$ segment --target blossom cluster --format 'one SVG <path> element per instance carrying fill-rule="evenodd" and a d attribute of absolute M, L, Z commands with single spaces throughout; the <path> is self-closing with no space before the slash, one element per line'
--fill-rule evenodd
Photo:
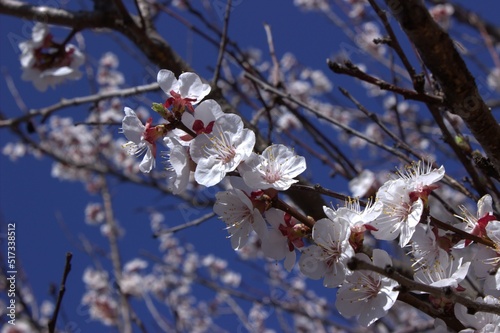
<path fill-rule="evenodd" d="M 387 314 L 398 298 L 399 282 L 375 272 L 351 269 L 349 263 L 354 259 L 370 263 L 378 267 L 393 267 L 392 259 L 386 251 L 377 248 L 367 252 L 365 237 L 377 242 L 397 240 L 401 248 L 411 248 L 408 252 L 414 262 L 413 277 L 416 282 L 436 287 L 447 287 L 459 292 L 466 290 L 460 284 L 469 273 L 469 269 L 474 266 L 476 275 L 489 281 L 484 287 L 500 292 L 500 278 L 483 273 L 496 267 L 500 261 L 498 251 L 469 240 L 459 242 L 432 224 L 429 209 L 430 194 L 438 187 L 437 183 L 445 176 L 444 166 L 437 168 L 427 161 L 420 161 L 404 168 L 378 188 L 373 201 L 362 203 L 357 199 L 349 199 L 344 207 L 324 207 L 325 217 L 316 221 L 277 204 L 280 192 L 288 190 L 306 168 L 306 160 L 284 144 L 273 144 L 258 154 L 254 152 L 256 139 L 254 133 L 244 127 L 242 119 L 237 115 L 224 113 L 216 101 L 205 98 L 211 90 L 195 73 L 183 73 L 177 79 L 172 71 L 162 70 L 158 73 L 158 83 L 168 97 L 163 104 L 153 104 L 153 109 L 167 121 L 163 124 L 152 126 L 152 117 L 144 125 L 133 111 L 126 107 L 122 127 L 124 133 L 129 142 L 124 145 L 132 155 L 144 155 L 139 169 L 146 174 L 155 166 L 158 140 L 169 148 L 170 187 L 174 194 L 183 193 L 191 182 L 208 187 L 223 183 L 228 188 L 216 194 L 214 211 L 226 225 L 232 248 L 242 251 L 253 234 L 258 238 L 263 255 L 273 260 L 284 260 L 284 266 L 289 272 L 294 268 L 299 254 L 298 266 L 303 274 L 312 279 L 323 279 L 323 285 L 328 288 L 338 288 L 336 306 L 340 313 L 347 318 L 356 317 L 361 325 L 368 326 Z M 477 218 L 463 208 L 465 224 L 458 226 L 466 232 L 495 242 L 495 248 L 500 248 L 500 223 L 493 214 L 491 197 L 487 196 L 480 199 Z M 430 302 L 441 311 L 453 311 L 454 304 L 448 300 L 429 295 Z M 486 324 L 499 323 L 495 317 Z M 460 313 L 461 309 L 457 304 L 455 312 Z"/>

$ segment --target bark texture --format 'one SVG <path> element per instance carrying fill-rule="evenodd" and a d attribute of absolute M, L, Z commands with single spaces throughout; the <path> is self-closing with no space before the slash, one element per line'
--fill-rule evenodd
<path fill-rule="evenodd" d="M 433 20 L 424 4 L 421 0 L 384 0 L 410 40 L 415 46 L 422 60 L 439 84 L 444 94 L 445 103 L 452 113 L 460 116 L 482 147 L 485 153 L 498 172 L 500 172 L 500 126 L 480 95 L 474 78 L 471 74 L 449 35 Z"/>

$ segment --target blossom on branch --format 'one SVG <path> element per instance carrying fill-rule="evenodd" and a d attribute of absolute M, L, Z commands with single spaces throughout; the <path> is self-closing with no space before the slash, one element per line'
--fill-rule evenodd
<path fill-rule="evenodd" d="M 399 244 L 402 248 L 408 244 L 422 215 L 424 207 L 423 201 L 420 198 L 413 202 L 411 201 L 407 185 L 401 178 L 397 180 L 391 180 L 387 182 L 381 187 L 377 193 L 377 199 L 383 203 L 384 207 L 381 215 L 369 224 L 377 230 L 371 232 L 374 237 L 381 240 L 395 240 L 399 235 Z"/>
<path fill-rule="evenodd" d="M 176 79 L 175 74 L 169 70 L 163 69 L 158 72 L 157 81 L 161 88 L 167 94 L 167 99 L 164 106 L 167 108 L 173 106 L 174 113 L 182 114 L 186 109 L 190 112 L 194 112 L 193 105 L 197 104 L 206 96 L 210 93 L 211 89 L 209 85 L 202 83 L 201 79 L 195 73 L 187 72 L 180 75 L 178 80 Z"/>
<path fill-rule="evenodd" d="M 265 216 L 271 227 L 266 236 L 262 241 L 262 250 L 266 256 L 276 260 L 280 260 L 285 259 L 284 266 L 287 271 L 291 271 L 296 261 L 296 255 L 295 248 L 302 248 L 304 245 L 303 237 L 305 236 L 307 227 L 300 223 L 294 218 L 288 214 L 276 209 L 272 208 L 267 211 L 266 212 Z"/>
<path fill-rule="evenodd" d="M 487 235 L 486 230 L 487 225 L 492 221 L 498 220 L 493 213 L 493 204 L 491 196 L 488 194 L 479 199 L 477 206 L 477 212 L 475 216 L 468 210 L 463 206 L 460 207 L 462 211 L 463 216 L 455 216 L 463 221 L 467 224 L 462 228 L 473 235 L 480 237 L 484 237 Z M 469 245 L 472 241 L 468 239 L 465 242 L 465 246 Z"/>
<path fill-rule="evenodd" d="M 445 170 L 443 166 L 438 169 L 432 168 L 431 164 L 423 161 L 419 161 L 408 166 L 403 170 L 398 170 L 398 179 L 390 180 L 380 187 L 377 193 L 377 200 L 381 201 L 384 205 L 383 212 L 380 217 L 374 220 L 370 225 L 379 230 L 371 232 L 375 238 L 383 240 L 395 240 L 399 235 L 399 244 L 402 248 L 407 245 L 415 231 L 416 225 L 420 222 L 424 209 L 427 204 L 429 193 L 438 187 L 435 183 L 444 177 Z"/>
<path fill-rule="evenodd" d="M 238 168 L 246 184 L 253 189 L 265 189 L 272 188 L 283 191 L 288 189 L 293 184 L 298 182 L 295 177 L 302 173 L 306 168 L 306 162 L 304 157 L 296 155 L 293 150 L 281 144 L 268 146 L 261 155 L 253 154 Z"/>
<path fill-rule="evenodd" d="M 211 133 L 209 134 L 203 133 L 197 136 L 192 142 L 190 146 L 190 153 L 193 160 L 197 164 L 195 172 L 195 180 L 200 184 L 208 187 L 218 184 L 225 176 L 229 172 L 236 170 L 240 163 L 246 160 L 251 154 L 255 144 L 255 133 L 248 129 L 244 129 L 242 120 L 238 115 L 230 114 L 225 114 L 216 120 Z"/>
<path fill-rule="evenodd" d="M 217 119 L 224 114 L 219 104 L 214 100 L 209 99 L 202 102 L 197 106 L 194 113 L 184 112 L 181 119 L 183 124 L 196 135 L 204 134 L 209 134 L 212 132 L 215 121 Z M 174 129 L 171 133 L 181 144 L 188 146 L 193 138 L 192 136 L 181 129 Z"/>
<path fill-rule="evenodd" d="M 145 125 L 140 121 L 136 114 L 131 108 L 124 107 L 125 116 L 122 122 L 122 132 L 129 141 L 125 144 L 123 146 L 128 148 L 128 154 L 138 156 L 144 154 L 144 158 L 140 164 L 140 170 L 144 173 L 149 173 L 155 165 L 156 151 L 156 140 L 162 137 L 166 131 L 165 127 L 161 125 L 155 127 L 151 127 L 152 122 L 152 118 L 149 119 Z"/>
<path fill-rule="evenodd" d="M 254 230 L 261 239 L 266 237 L 267 229 L 266 223 L 259 210 L 253 206 L 251 199 L 241 189 L 233 188 L 216 194 L 216 202 L 213 209 L 216 214 L 226 223 L 233 249 L 238 250 L 242 248 L 246 243 L 250 233 Z"/>
<path fill-rule="evenodd" d="M 351 275 L 347 276 L 347 283 L 341 286 L 338 291 L 335 306 L 343 317 L 350 318 L 356 316 L 359 324 L 366 327 L 372 324 L 381 317 L 385 316 L 396 301 L 399 293 L 395 288 L 398 284 L 397 282 L 372 271 L 356 271 Z M 387 252 L 379 249 L 373 249 L 373 265 L 380 267 L 392 266 L 392 262 Z M 365 253 L 359 253 L 355 255 L 357 259 L 370 263 L 370 259 Z"/>
<path fill-rule="evenodd" d="M 18 44 L 21 51 L 20 61 L 23 69 L 22 79 L 28 81 L 32 81 L 35 87 L 40 91 L 45 92 L 48 86 L 52 87 L 63 82 L 68 79 L 74 80 L 78 80 L 82 75 L 78 68 L 84 63 L 84 56 L 77 47 L 71 44 L 60 44 L 53 41 L 53 36 L 49 33 L 49 29 L 47 25 L 43 23 L 36 23 L 33 28 L 32 33 L 32 39 Z"/>
<path fill-rule="evenodd" d="M 324 277 L 323 283 L 325 287 L 332 288 L 337 287 L 343 283 L 348 270 L 346 265 L 348 260 L 354 255 L 354 251 L 349 241 L 350 233 L 351 233 L 349 223 L 345 218 L 337 216 L 332 219 L 326 218 L 318 220 L 314 225 L 312 235 L 315 245 L 311 245 L 304 250 L 299 261 L 300 269 L 303 274 L 312 279 L 319 279 Z M 328 208 L 325 208 L 325 212 L 328 216 L 327 212 Z"/>

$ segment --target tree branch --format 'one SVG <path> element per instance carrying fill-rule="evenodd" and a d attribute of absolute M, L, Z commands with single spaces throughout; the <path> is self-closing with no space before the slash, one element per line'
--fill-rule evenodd
<path fill-rule="evenodd" d="M 445 103 L 452 113 L 459 115 L 464 121 L 497 169 L 500 173 L 500 127 L 480 95 L 474 79 L 449 36 L 432 18 L 427 9 L 420 0 L 385 0 L 407 35 L 418 51 L 425 65 L 432 73 L 440 85 L 445 97 Z"/>

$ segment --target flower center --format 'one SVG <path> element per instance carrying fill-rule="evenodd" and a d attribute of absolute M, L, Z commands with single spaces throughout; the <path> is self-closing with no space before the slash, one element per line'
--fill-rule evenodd
<path fill-rule="evenodd" d="M 219 136 L 215 135 L 210 138 L 213 144 L 213 146 L 217 152 L 217 159 L 221 160 L 225 165 L 234 159 L 236 155 L 236 148 L 232 144 L 230 139 L 225 133 L 221 131 Z"/>

